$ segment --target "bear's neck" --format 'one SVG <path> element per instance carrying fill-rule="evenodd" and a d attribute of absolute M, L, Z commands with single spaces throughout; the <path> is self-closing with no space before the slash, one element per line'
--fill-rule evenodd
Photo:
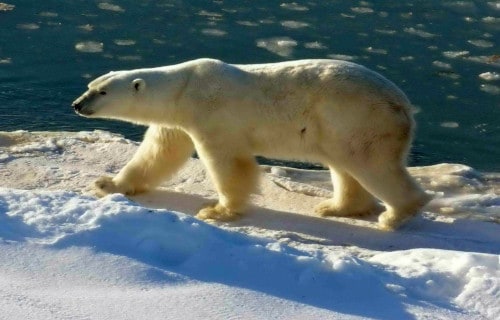
<path fill-rule="evenodd" d="M 191 73 L 185 69 L 181 70 L 175 66 L 165 67 L 150 69 L 141 74 L 139 72 L 138 77 L 142 77 L 146 82 L 146 87 L 141 105 L 135 110 L 136 112 L 125 120 L 144 125 L 156 125 L 172 127 L 178 127 L 187 126 L 191 119 L 191 113 L 186 109 L 190 106 L 185 106 L 183 96 L 190 79 Z"/>

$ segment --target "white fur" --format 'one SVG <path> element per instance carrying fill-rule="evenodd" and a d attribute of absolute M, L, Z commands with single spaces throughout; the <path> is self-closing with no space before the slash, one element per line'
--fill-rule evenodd
<path fill-rule="evenodd" d="M 321 215 L 349 216 L 365 214 L 378 210 L 377 198 L 384 202 L 386 209 L 378 218 L 382 229 L 393 229 L 412 216 L 429 201 L 429 197 L 408 174 L 405 161 L 414 129 L 410 103 L 404 93 L 391 82 L 378 74 L 354 63 L 332 60 L 304 60 L 270 64 L 250 65 L 233 65 L 210 59 L 201 59 L 171 66 L 109 73 L 91 82 L 88 91 L 74 102 L 75 109 L 83 116 L 118 119 L 150 126 L 143 141 L 132 160 L 113 178 L 103 177 L 95 183 L 100 195 L 112 192 L 132 194 L 152 189 L 177 170 L 189 157 L 195 148 L 211 176 L 219 193 L 219 203 L 200 210 L 198 217 L 204 219 L 231 220 L 244 211 L 249 195 L 254 191 L 258 178 L 258 171 L 254 156 L 259 155 L 283 159 L 293 159 L 321 162 L 331 169 L 334 188 L 333 198 L 320 203 L 315 210 Z"/>

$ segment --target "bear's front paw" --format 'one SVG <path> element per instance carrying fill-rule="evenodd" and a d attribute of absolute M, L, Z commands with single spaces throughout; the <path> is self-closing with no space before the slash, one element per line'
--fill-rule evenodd
<path fill-rule="evenodd" d="M 91 193 L 98 197 L 103 197 L 109 194 L 118 193 L 128 195 L 132 195 L 136 192 L 118 185 L 114 182 L 112 177 L 104 176 L 99 178 L 92 184 L 91 189 Z"/>
<path fill-rule="evenodd" d="M 206 207 L 200 210 L 196 216 L 196 218 L 203 220 L 229 221 L 233 221 L 238 219 L 241 217 L 240 214 L 230 210 L 219 203 Z"/>

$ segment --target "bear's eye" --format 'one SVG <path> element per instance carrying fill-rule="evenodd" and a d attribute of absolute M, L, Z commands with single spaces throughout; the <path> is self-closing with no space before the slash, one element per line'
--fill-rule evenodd
<path fill-rule="evenodd" d="M 107 94 L 106 91 L 100 91 L 99 94 L 102 95 L 106 95 Z"/>

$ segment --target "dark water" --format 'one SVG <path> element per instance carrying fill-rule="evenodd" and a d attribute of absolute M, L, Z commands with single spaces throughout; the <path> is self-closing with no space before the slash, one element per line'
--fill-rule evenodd
<path fill-rule="evenodd" d="M 419 126 L 411 160 L 414 165 L 454 162 L 465 163 L 481 170 L 500 171 L 500 80 L 494 80 L 500 76 L 500 1 L 298 1 L 292 2 L 255 0 L 251 1 L 172 1 L 163 0 L 104 1 L 80 0 L 67 1 L 9 0 L 12 6 L 0 5 L 0 130 L 82 130 L 103 129 L 121 133 L 132 139 L 140 140 L 145 128 L 117 122 L 84 119 L 75 115 L 70 107 L 71 101 L 84 90 L 89 80 L 108 71 L 172 64 L 199 57 L 212 57 L 235 63 L 260 63 L 305 58 L 333 58 L 350 59 L 382 73 L 403 89 L 420 111 L 416 116 Z"/>

